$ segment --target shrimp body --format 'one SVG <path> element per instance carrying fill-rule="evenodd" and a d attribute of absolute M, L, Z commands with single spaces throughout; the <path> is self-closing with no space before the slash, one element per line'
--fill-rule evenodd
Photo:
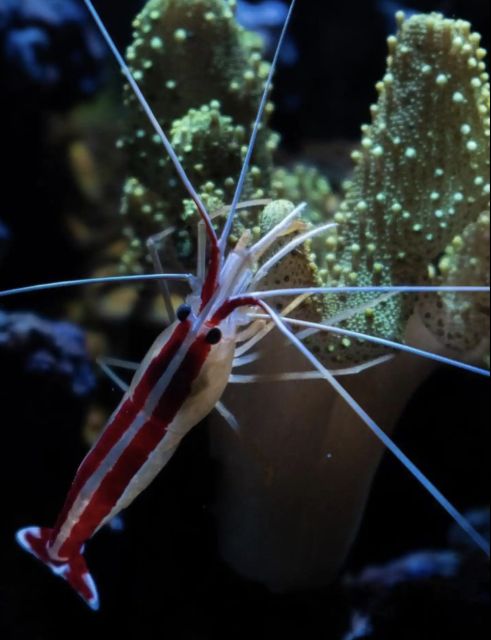
<path fill-rule="evenodd" d="M 194 336 L 192 322 L 186 320 L 176 323 L 161 334 L 137 373 L 130 388 L 113 414 L 99 439 L 79 467 L 63 508 L 53 529 L 32 527 L 18 531 L 17 538 L 23 547 L 68 581 L 93 609 L 98 609 L 97 591 L 82 556 L 84 544 L 99 528 L 125 508 L 147 487 L 173 455 L 183 437 L 213 409 L 226 387 L 232 366 L 235 344 L 233 340 L 225 338 L 215 345 L 211 344 L 206 329 Z M 184 353 L 182 348 L 186 340 L 191 344 Z M 174 369 L 175 373 L 171 377 L 165 374 Z"/>
<path fill-rule="evenodd" d="M 251 308 L 265 312 L 272 328 L 276 327 L 284 336 L 351 407 L 368 427 L 468 534 L 483 551 L 489 554 L 489 545 L 372 419 L 316 357 L 288 327 L 287 322 L 305 329 L 337 331 L 335 327 L 280 317 L 262 298 L 295 295 L 297 299 L 284 311 L 285 315 L 301 303 L 305 296 L 329 292 L 322 288 L 254 292 L 254 288 L 273 266 L 306 241 L 334 226 L 329 224 L 307 232 L 300 218 L 304 205 L 288 211 L 278 224 L 251 246 L 251 234 L 246 232 L 233 250 L 228 251 L 235 212 L 238 206 L 266 105 L 275 66 L 295 4 L 292 0 L 265 88 L 235 195 L 219 239 L 209 213 L 188 178 L 175 151 L 90 1 L 84 0 L 174 165 L 181 180 L 195 204 L 205 235 L 198 253 L 198 277 L 184 276 L 192 286 L 192 293 L 177 314 L 178 320 L 160 335 L 137 371 L 131 384 L 98 440 L 79 467 L 63 507 L 53 528 L 28 527 L 17 532 L 17 539 L 22 547 L 67 581 L 92 609 L 100 608 L 97 590 L 83 557 L 85 543 L 109 520 L 130 504 L 151 482 L 173 455 L 183 437 L 217 406 L 230 378 L 235 355 L 239 357 L 269 332 L 254 321 L 263 322 L 265 316 L 251 313 Z M 88 281 L 71 281 L 0 292 L 0 297 L 30 291 L 83 284 Z M 279 239 L 292 234 L 297 236 L 268 258 L 268 253 Z M 427 353 L 383 340 L 384 346 L 394 346 L 428 357 Z M 176 279 L 175 275 L 163 274 L 158 270 L 158 278 Z M 248 340 L 247 348 L 235 349 L 236 343 Z M 354 336 L 381 342 L 378 338 L 356 334 Z M 305 371 L 293 375 L 305 380 Z M 440 361 L 456 363 L 448 359 L 431 356 Z M 237 330 L 243 325 L 249 325 L 242 333 Z"/>
<path fill-rule="evenodd" d="M 246 322 L 238 310 L 242 307 L 255 304 L 256 300 L 245 295 L 252 279 L 252 265 L 281 234 L 297 228 L 295 221 L 301 209 L 297 209 L 278 225 L 268 237 L 247 249 L 249 235 L 245 235 L 226 259 L 219 251 L 212 254 L 206 278 L 178 312 L 179 319 L 159 336 L 137 371 L 131 384 L 98 440 L 79 467 L 63 507 L 53 528 L 28 527 L 17 532 L 17 540 L 21 546 L 66 580 L 93 609 L 98 609 L 99 603 L 97 591 L 82 554 L 86 543 L 102 526 L 130 504 L 152 481 L 176 451 L 183 437 L 216 407 L 227 385 L 232 369 L 235 351 L 237 327 Z"/>

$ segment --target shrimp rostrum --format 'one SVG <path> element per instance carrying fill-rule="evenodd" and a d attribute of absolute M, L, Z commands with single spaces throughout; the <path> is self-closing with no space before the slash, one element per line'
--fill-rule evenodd
<path fill-rule="evenodd" d="M 158 273 L 150 276 L 133 276 L 48 284 L 3 292 L 1 296 L 46 289 L 105 281 L 155 280 L 162 284 L 185 279 L 192 290 L 184 304 L 178 308 L 174 322 L 159 336 L 138 368 L 130 385 L 126 386 L 105 362 L 102 366 L 124 391 L 123 398 L 94 446 L 80 465 L 61 512 L 53 528 L 29 527 L 17 532 L 17 539 L 21 546 L 66 580 L 93 610 L 100 606 L 97 590 L 83 557 L 85 543 L 103 526 L 131 503 L 151 482 L 174 454 L 184 436 L 216 407 L 234 429 L 239 428 L 235 417 L 219 402 L 230 380 L 239 342 L 254 344 L 275 327 L 306 359 L 314 369 L 313 377 L 325 379 L 348 403 L 368 427 L 465 531 L 481 549 L 488 553 L 488 543 L 377 425 L 330 372 L 303 343 L 301 333 L 294 333 L 294 327 L 318 331 L 335 330 L 324 325 L 293 320 L 287 316 L 310 295 L 361 292 L 360 287 L 296 289 L 258 292 L 261 279 L 281 260 L 308 240 L 334 226 L 330 224 L 309 231 L 301 221 L 303 205 L 285 210 L 285 216 L 267 233 L 255 243 L 246 231 L 235 246 L 228 250 L 231 231 L 266 104 L 277 59 L 295 3 L 291 4 L 261 102 L 237 189 L 220 236 L 216 232 L 211 217 L 187 176 L 175 152 L 90 1 L 84 0 L 170 157 L 200 216 L 201 248 L 197 276 L 161 273 L 158 258 L 154 260 Z M 385 340 L 383 345 L 404 350 L 488 375 L 487 371 Z M 428 287 L 384 287 L 363 290 L 385 296 L 432 290 Z M 280 315 L 264 300 L 290 295 L 293 301 Z M 454 287 L 453 291 L 488 291 L 482 287 Z"/>

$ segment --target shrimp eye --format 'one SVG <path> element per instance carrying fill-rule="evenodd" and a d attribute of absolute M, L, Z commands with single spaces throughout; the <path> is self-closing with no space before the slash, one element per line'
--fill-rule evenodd
<path fill-rule="evenodd" d="M 222 333 L 220 329 L 218 328 L 212 328 L 208 333 L 206 337 L 206 342 L 211 345 L 216 345 L 221 341 L 222 337 Z"/>
<path fill-rule="evenodd" d="M 177 310 L 176 314 L 177 318 L 180 322 L 184 322 L 188 319 L 191 314 L 192 310 L 190 306 L 185 304 L 182 304 Z"/>

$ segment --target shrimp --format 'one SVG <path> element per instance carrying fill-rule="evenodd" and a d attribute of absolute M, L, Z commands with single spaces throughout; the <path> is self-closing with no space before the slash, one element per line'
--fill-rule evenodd
<path fill-rule="evenodd" d="M 373 287 L 301 288 L 272 291 L 254 291 L 260 281 L 278 262 L 305 242 L 336 225 L 330 223 L 308 231 L 300 218 L 305 205 L 294 208 L 264 236 L 254 243 L 246 231 L 233 249 L 227 250 L 231 232 L 266 105 L 277 61 L 296 3 L 292 1 L 281 35 L 262 98 L 236 191 L 222 231 L 218 236 L 209 213 L 187 176 L 174 150 L 90 0 L 84 0 L 173 163 L 181 180 L 195 204 L 209 251 L 202 251 L 197 277 L 190 274 L 164 274 L 158 267 L 157 274 L 59 282 L 0 292 L 0 297 L 97 282 L 125 282 L 153 280 L 163 283 L 184 280 L 190 285 L 191 293 L 177 311 L 175 321 L 161 333 L 138 368 L 130 385 L 126 386 L 105 362 L 102 366 L 125 393 L 96 443 L 80 465 L 63 507 L 53 528 L 28 526 L 17 533 L 17 540 L 21 546 L 69 584 L 94 611 L 100 607 L 98 592 L 83 556 L 86 542 L 103 526 L 128 506 L 153 480 L 174 454 L 187 433 L 216 407 L 234 429 L 238 428 L 237 421 L 221 403 L 222 396 L 231 379 L 240 343 L 255 344 L 275 327 L 304 356 L 314 369 L 314 373 L 277 375 L 277 380 L 320 378 L 327 381 L 393 455 L 397 458 L 482 550 L 489 554 L 488 543 L 374 421 L 337 380 L 337 375 L 357 373 L 361 368 L 333 372 L 327 369 L 302 342 L 302 334 L 293 332 L 294 326 L 310 332 L 329 331 L 354 335 L 337 327 L 291 319 L 287 316 L 309 296 L 321 294 L 377 293 L 381 296 L 434 291 L 441 291 L 442 287 Z M 490 373 L 477 367 L 390 341 L 358 334 L 354 336 L 485 375 Z M 281 295 L 293 297 L 292 303 L 279 315 L 266 301 Z M 448 291 L 475 292 L 490 291 L 486 286 L 446 287 Z M 246 355 L 242 346 L 240 358 L 254 359 L 254 354 Z M 275 244 L 282 239 L 282 249 L 274 251 Z M 380 358 L 364 367 L 378 365 Z M 267 258 L 258 271 L 258 266 L 267 254 Z"/>

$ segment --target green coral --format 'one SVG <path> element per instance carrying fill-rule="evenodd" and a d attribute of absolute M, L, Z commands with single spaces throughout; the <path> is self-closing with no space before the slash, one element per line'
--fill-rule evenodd
<path fill-rule="evenodd" d="M 328 206 L 332 191 L 329 181 L 315 168 L 302 165 L 295 165 L 292 169 L 278 168 L 274 170 L 271 185 L 272 198 L 285 199 L 295 203 L 308 202 L 308 209 L 306 215 L 311 223 L 318 224 L 324 222 L 328 214 Z"/>
<path fill-rule="evenodd" d="M 280 288 L 284 286 L 363 286 L 456 283 L 455 273 L 466 274 L 470 280 L 458 284 L 484 283 L 488 267 L 482 241 L 482 213 L 489 210 L 489 86 L 479 34 L 472 33 L 468 22 L 444 19 L 440 14 L 418 15 L 407 20 L 399 13 L 399 33 L 389 39 L 388 69 L 378 86 L 379 100 L 372 108 L 372 123 L 363 127 L 362 145 L 353 155 L 355 169 L 344 200 L 334 217 L 339 227 L 287 257 L 263 279 L 263 288 Z M 193 181 L 212 211 L 231 201 L 268 67 L 260 56 L 260 41 L 237 25 L 233 13 L 234 3 L 217 0 L 150 0 L 135 22 L 134 42 L 127 53 L 135 74 Z M 126 268 L 143 269 L 144 239 L 170 225 L 176 227 L 179 241 L 175 258 L 181 260 L 193 254 L 196 215 L 171 166 L 130 92 L 126 100 L 132 114 L 130 132 L 121 142 L 130 157 L 130 177 L 126 183 L 123 210 L 129 247 L 124 259 Z M 350 315 L 339 323 L 349 329 L 403 342 L 408 320 L 417 310 L 432 333 L 448 347 L 467 352 L 483 340 L 488 310 L 481 297 L 431 296 L 336 295 L 306 301 L 296 312 L 296 316 L 319 322 Z M 309 203 L 305 221 L 317 223 L 325 219 L 331 191 L 328 183 L 315 169 L 295 168 L 291 171 L 273 167 L 273 154 L 279 138 L 263 125 L 243 198 L 278 198 Z M 385 352 L 380 346 L 325 334 L 310 337 L 310 346 L 329 367 L 364 362 Z M 235 231 L 236 238 L 246 226 L 259 236 L 273 225 L 269 209 L 257 218 L 255 211 L 240 212 Z M 474 250 L 478 268 L 463 271 L 462 264 Z M 455 251 L 459 236 L 468 253 Z M 279 204 L 278 212 L 290 210 Z"/>
<path fill-rule="evenodd" d="M 234 3 L 221 0 L 150 0 L 134 22 L 134 40 L 128 51 L 128 57 L 134 74 L 183 163 L 190 178 L 212 211 L 231 201 L 247 146 L 250 129 L 270 66 L 261 59 L 261 39 L 239 27 L 234 18 Z M 129 248 L 125 256 L 125 265 L 134 270 L 142 267 L 141 260 L 144 254 L 143 239 L 171 225 L 179 226 L 181 242 L 177 253 L 181 259 L 192 252 L 195 221 L 194 207 L 186 198 L 186 193 L 177 180 L 174 169 L 131 92 L 127 89 L 126 102 L 130 113 L 129 132 L 119 143 L 129 157 L 129 179 L 126 185 L 123 205 Z M 273 167 L 273 154 L 279 138 L 264 126 L 261 132 L 245 191 L 247 198 L 263 198 L 269 189 Z"/>
<path fill-rule="evenodd" d="M 452 239 L 489 207 L 489 85 L 478 34 L 471 33 L 470 23 L 446 19 L 437 14 L 415 16 L 406 21 L 399 13 L 399 34 L 389 39 L 388 69 L 383 81 L 378 84 L 379 102 L 372 109 L 372 124 L 363 128 L 362 148 L 353 155 L 357 166 L 345 200 L 339 211 L 340 230 L 334 270 L 330 270 L 329 283 L 369 285 L 429 284 L 432 269 Z M 417 298 L 408 295 L 395 298 L 385 304 L 385 309 L 368 318 L 364 313 L 348 324 L 354 329 L 402 340 L 407 320 L 416 308 Z M 353 303 L 363 302 L 364 298 L 359 296 Z"/>
<path fill-rule="evenodd" d="M 419 302 L 418 310 L 424 323 L 430 330 L 448 348 L 466 354 L 472 358 L 473 350 L 477 361 L 484 357 L 489 367 L 490 299 L 487 293 L 471 294 L 441 293 L 434 296 L 426 296 Z M 490 282 L 489 272 L 490 252 L 490 216 L 487 212 L 480 215 L 477 221 L 467 226 L 461 235 L 456 236 L 446 250 L 433 276 L 434 283 L 448 286 L 464 286 L 470 283 L 476 283 L 489 286 Z"/>
<path fill-rule="evenodd" d="M 262 42 L 260 38 L 240 27 L 234 17 L 235 2 L 219 0 L 150 0 L 134 22 L 134 38 L 127 55 L 132 70 L 191 179 L 210 211 L 216 211 L 232 201 L 269 67 L 261 56 Z M 125 100 L 129 111 L 128 132 L 118 143 L 127 155 L 129 163 L 122 208 L 128 245 L 122 262 L 126 270 L 139 271 L 144 268 L 145 239 L 169 226 L 176 226 L 178 242 L 176 259 L 184 260 L 193 255 L 196 219 L 195 207 L 176 178 L 175 170 L 128 86 Z M 287 198 L 295 201 L 305 198 L 312 206 L 312 220 L 320 220 L 325 214 L 326 200 L 331 191 L 327 182 L 315 169 L 298 167 L 291 171 L 274 169 L 273 157 L 280 137 L 269 129 L 266 122 L 260 132 L 242 199 Z M 247 227 L 256 224 L 249 210 L 239 214 L 235 232 L 236 237 Z M 270 102 L 266 109 L 266 121 L 274 108 Z"/>
<path fill-rule="evenodd" d="M 489 268 L 482 236 L 483 222 L 475 224 L 481 213 L 489 209 L 489 89 L 479 34 L 471 33 L 470 23 L 445 19 L 438 14 L 416 16 L 406 21 L 399 13 L 399 34 L 389 39 L 388 71 L 378 86 L 379 100 L 372 108 L 372 123 L 364 127 L 361 148 L 353 154 L 356 167 L 345 198 L 335 217 L 338 227 L 337 234 L 330 234 L 323 249 L 316 248 L 315 261 L 325 286 L 423 285 L 437 283 L 432 277 L 440 257 L 458 234 L 471 225 L 464 234 L 468 251 L 472 251 L 479 268 L 465 270 L 466 278 L 458 284 L 482 284 Z M 367 306 L 374 295 L 326 296 L 319 320 L 328 320 L 359 306 L 364 310 L 340 324 L 349 329 L 403 342 L 407 321 L 418 305 L 424 305 L 425 323 L 453 349 L 475 346 L 485 336 L 487 324 L 483 319 L 489 311 L 479 297 L 461 299 L 459 313 L 454 314 L 457 296 L 428 296 L 419 303 L 415 295 L 407 295 L 387 299 L 371 308 Z M 383 353 L 379 347 L 320 334 L 311 340 L 311 346 L 329 364 L 359 362 Z M 292 265 L 286 264 L 278 267 L 263 287 L 268 288 L 281 281 Z M 461 264 L 466 258 L 460 256 L 453 270 L 462 273 Z"/>

